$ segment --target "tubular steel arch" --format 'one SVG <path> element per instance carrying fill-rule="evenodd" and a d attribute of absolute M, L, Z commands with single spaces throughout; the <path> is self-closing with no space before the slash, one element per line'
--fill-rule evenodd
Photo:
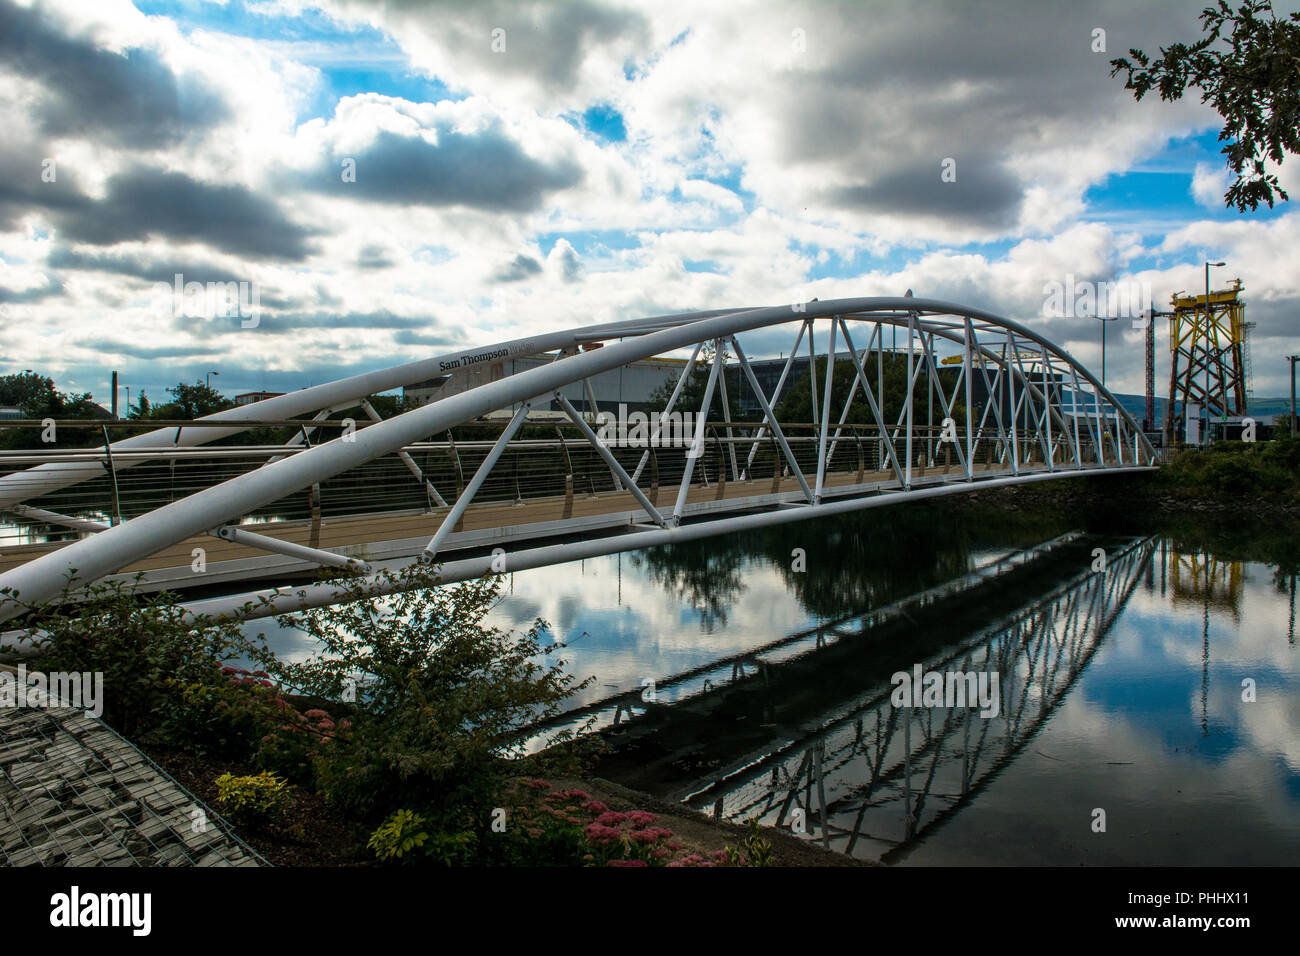
<path fill-rule="evenodd" d="M 321 484 L 393 455 L 429 489 L 428 527 L 411 518 L 412 536 L 376 545 L 374 559 L 440 561 L 447 583 L 503 569 L 501 556 L 456 557 L 496 542 L 513 545 L 503 567 L 512 570 L 883 505 L 900 500 L 1093 472 L 1153 468 L 1157 454 L 1133 419 L 1090 372 L 1059 347 L 1021 324 L 990 312 L 912 295 L 856 298 L 751 309 L 687 313 L 574 329 L 441 356 L 297 392 L 211 417 L 220 427 L 176 434 L 174 428 L 128 439 L 102 451 L 119 468 L 153 457 L 229 452 L 191 448 L 273 415 L 318 414 L 362 404 L 372 423 L 310 448 L 305 440 L 271 448 L 261 466 L 110 527 L 19 503 L 103 474 L 104 461 L 68 458 L 0 477 L 0 509 L 73 526 L 86 536 L 1 572 L 0 621 L 15 618 L 26 607 L 135 567 L 199 536 L 270 558 L 262 570 L 232 560 L 226 581 L 334 566 L 373 575 L 376 565 L 357 548 L 319 543 L 319 520 L 306 544 L 266 523 L 254 534 L 240 520 L 292 493 L 310 491 L 316 518 Z M 715 356 L 734 355 L 734 380 L 760 410 L 756 421 L 706 420 L 715 393 L 727 398 L 723 359 L 711 360 L 704 396 L 691 429 L 676 448 L 628 446 L 598 433 L 563 392 L 577 388 L 592 408 L 591 377 L 652 356 L 693 349 L 665 411 L 670 414 L 709 346 Z M 515 438 L 530 409 L 546 406 L 565 412 L 579 439 L 559 441 L 566 467 L 562 518 L 463 532 L 472 504 L 509 451 L 516 463 L 540 443 Z M 554 360 L 383 420 L 365 400 L 375 392 L 426 379 L 452 361 L 461 368 L 558 350 Z M 446 442 L 457 466 L 449 503 L 413 459 L 437 435 L 503 409 L 515 412 L 466 483 L 454 439 Z M 328 582 L 288 590 L 274 589 L 191 603 L 194 612 L 260 616 L 338 600 L 345 588 Z M 740 336 L 778 331 L 786 325 L 795 342 L 772 393 L 759 382 Z M 882 368 L 886 328 L 906 333 L 907 400 L 893 421 L 885 420 Z M 782 421 L 779 413 L 795 357 L 806 337 L 813 422 Z M 576 513 L 571 446 L 584 447 L 600 464 L 585 480 L 591 492 Z M 832 408 L 832 381 L 850 364 L 852 387 L 840 410 Z M 848 420 L 859 401 L 869 410 L 866 426 Z M 583 540 L 525 547 L 558 535 L 583 536 Z M 527 505 L 516 474 L 511 497 Z M 927 414 L 921 421 L 918 389 L 925 389 Z M 939 366 L 954 370 L 946 385 Z M 677 487 L 659 487 L 666 475 Z"/>

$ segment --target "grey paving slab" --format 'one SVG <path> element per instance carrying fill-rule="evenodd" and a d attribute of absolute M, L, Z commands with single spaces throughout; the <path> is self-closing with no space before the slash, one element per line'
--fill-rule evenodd
<path fill-rule="evenodd" d="M 259 866 L 266 862 L 234 833 L 223 819 L 197 799 L 135 747 L 101 721 L 71 707 L 34 708 L 0 708 L 0 866 L 92 866 L 99 865 L 182 866 Z"/>

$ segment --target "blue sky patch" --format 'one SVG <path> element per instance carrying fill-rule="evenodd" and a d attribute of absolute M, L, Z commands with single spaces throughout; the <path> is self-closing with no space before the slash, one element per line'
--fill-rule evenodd
<path fill-rule="evenodd" d="M 628 137 L 622 113 L 608 104 L 598 104 L 587 109 L 582 116 L 584 128 L 597 138 L 606 142 L 624 142 Z"/>

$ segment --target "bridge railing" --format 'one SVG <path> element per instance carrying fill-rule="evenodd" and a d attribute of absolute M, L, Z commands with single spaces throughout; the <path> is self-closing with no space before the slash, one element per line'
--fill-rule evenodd
<path fill-rule="evenodd" d="M 107 524 L 135 517 L 265 465 L 272 458 L 300 453 L 305 447 L 283 444 L 262 446 L 201 446 L 180 450 L 151 449 L 129 456 L 136 466 L 115 476 L 109 470 L 116 465 L 102 449 L 0 451 L 0 474 L 17 472 L 19 466 L 51 461 L 96 461 L 105 469 L 102 476 L 19 505 L 0 526 L 0 544 L 6 547 L 72 539 L 91 533 L 80 522 Z M 475 497 L 478 502 L 522 501 L 541 497 L 615 492 L 620 489 L 594 447 L 571 426 L 560 426 L 557 437 L 512 440 Z M 320 484 L 317 510 L 325 517 L 401 511 L 436 512 L 447 505 L 437 506 L 396 453 L 371 461 Z M 740 480 L 729 456 L 734 448 L 745 480 L 790 478 L 790 471 L 772 437 L 754 440 L 762 425 L 755 422 L 728 423 L 719 420 L 706 423 L 706 439 L 693 483 L 705 487 Z M 486 439 L 450 441 L 444 439 L 411 444 L 403 449 L 435 487 L 445 488 L 452 501 L 463 491 L 465 481 L 483 462 L 495 441 Z M 849 423 L 828 449 L 827 472 L 837 477 L 855 476 L 859 482 L 889 469 L 881 430 L 873 424 Z M 953 442 L 944 440 L 944 426 L 914 427 L 914 470 L 918 477 L 956 474 L 962 467 Z M 245 524 L 309 519 L 313 512 L 311 495 L 296 491 L 244 516 Z M 654 448 L 642 474 L 647 485 L 679 482 L 685 468 L 685 448 Z M 817 424 L 782 423 L 795 458 L 804 472 L 815 472 L 818 448 Z M 975 467 L 989 471 L 1006 465 L 1006 451 L 995 428 L 984 427 L 975 433 Z M 639 466 L 643 450 L 616 446 L 610 449 L 630 474 Z M 1025 447 L 1022 467 L 1041 465 L 1042 452 L 1020 431 L 1016 440 Z M 1089 437 L 1082 445 L 1084 462 L 1098 464 L 1097 447 Z M 505 425 L 483 423 L 474 430 L 501 432 Z M 1058 436 L 1056 453 L 1064 458 L 1063 439 Z M 56 516 L 72 517 L 76 522 L 56 523 Z"/>
<path fill-rule="evenodd" d="M 113 441 L 83 459 L 47 462 L 0 476 L 0 505 L 22 522 L 47 521 L 86 536 L 0 573 L 0 585 L 36 601 L 93 581 L 196 535 L 211 534 L 274 553 L 288 546 L 238 529 L 270 517 L 335 515 L 404 507 L 442 517 L 421 558 L 434 560 L 471 505 L 552 496 L 620 496 L 617 506 L 633 515 L 631 532 L 656 531 L 665 541 L 683 533 L 683 522 L 709 518 L 711 534 L 737 529 L 738 516 L 717 517 L 730 498 L 737 497 L 769 523 L 790 520 L 793 505 L 830 511 L 877 506 L 881 495 L 935 493 L 938 486 L 1042 477 L 1096 469 L 1151 467 L 1155 453 L 1134 422 L 1091 374 L 1055 345 L 1023 326 L 980 310 L 910 297 L 808 303 L 739 312 L 702 313 L 564 333 L 574 343 L 543 365 L 486 383 L 385 420 L 363 396 L 321 407 L 280 447 L 193 449 L 192 433 L 229 434 L 230 428 L 178 428 L 172 448 Z M 574 403 L 593 408 L 591 379 L 651 356 L 690 351 L 664 412 L 695 416 L 673 448 L 626 447 L 601 436 Z M 761 386 L 748 351 L 761 349 L 789 356 L 776 387 Z M 886 394 L 883 375 L 886 328 L 906 336 L 905 354 L 890 356 L 905 393 Z M 369 571 L 368 565 L 316 546 L 314 533 L 310 547 L 288 549 L 300 558 Z M 363 407 L 369 420 L 336 435 L 323 429 L 339 408 Z M 552 437 L 539 438 L 527 414 L 542 409 L 568 414 Z M 727 396 L 743 382 L 758 413 L 740 421 Z M 804 403 L 787 403 L 802 375 L 808 395 Z M 494 412 L 509 416 L 508 424 L 484 425 L 484 416 Z M 0 604 L 0 619 L 22 612 L 20 603 Z M 955 351 L 960 364 L 939 367 Z"/>

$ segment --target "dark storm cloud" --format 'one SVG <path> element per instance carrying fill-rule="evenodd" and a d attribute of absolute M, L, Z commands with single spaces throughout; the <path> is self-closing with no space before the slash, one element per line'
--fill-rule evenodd
<path fill-rule="evenodd" d="M 1162 0 L 1138 4 L 1109 0 L 1088 4 L 1061 5 L 1022 0 L 993 3 L 971 0 L 901 6 L 885 0 L 812 6 L 807 21 L 809 55 L 803 68 L 791 71 L 769 108 L 785 129 L 778 145 L 780 163 L 827 167 L 829 181 L 850 185 L 822 193 L 824 199 L 867 212 L 913 214 L 995 229 L 1014 226 L 1029 180 L 1000 161 L 1006 155 L 1071 145 L 1086 153 L 1090 133 L 1104 133 L 1139 108 L 1118 78 L 1111 78 L 1109 60 L 1136 45 L 1153 52 L 1163 42 L 1197 36 L 1197 6 Z M 957 180 L 940 188 L 939 163 L 948 156 L 957 160 Z M 1094 51 L 1094 30 L 1104 30 L 1105 50 Z M 1180 121 L 1178 112 L 1164 111 L 1171 133 Z"/>
<path fill-rule="evenodd" d="M 333 293 L 322 283 L 316 283 L 311 294 L 301 295 L 284 291 L 278 288 L 259 285 L 259 304 L 264 309 L 269 308 L 283 314 L 294 313 L 327 314 L 331 308 L 342 305 L 342 299 Z"/>
<path fill-rule="evenodd" d="M 343 182 L 339 162 L 326 161 L 306 180 L 309 189 L 384 203 L 438 207 L 467 206 L 494 212 L 528 212 L 540 207 L 548 193 L 575 186 L 584 176 L 579 164 L 565 158 L 549 165 L 531 157 L 496 124 L 475 133 L 460 133 L 445 124 L 439 128 L 437 146 L 422 139 L 382 131 L 365 150 L 350 158 L 356 160 L 356 182 Z"/>
<path fill-rule="evenodd" d="M 247 275 L 238 275 L 225 268 L 191 261 L 152 261 L 136 255 L 83 252 L 60 246 L 53 249 L 46 259 L 46 265 L 52 268 L 82 271 L 93 271 L 128 276 L 151 282 L 173 283 L 178 273 L 184 282 L 227 282 L 248 280 Z"/>
<path fill-rule="evenodd" d="M 0 230 L 15 230 L 22 216 L 36 209 L 71 210 L 83 206 L 87 200 L 78 186 L 74 171 L 60 164 L 50 144 L 6 142 L 0 145 Z"/>
<path fill-rule="evenodd" d="M 386 310 L 362 313 L 358 312 L 334 313 L 321 311 L 313 312 L 289 312 L 262 316 L 257 330 L 274 333 L 339 329 L 427 330 L 440 328 L 439 320 L 426 316 L 400 316 Z"/>
<path fill-rule="evenodd" d="M 104 354 L 119 354 L 145 360 L 154 360 L 172 358 L 184 358 L 188 360 L 195 361 L 204 357 L 204 352 L 190 344 L 170 346 L 152 346 L 133 343 L 129 341 L 102 339 L 86 340 L 80 344 L 86 348 Z M 211 357 L 218 357 L 218 353 L 210 352 Z"/>
<path fill-rule="evenodd" d="M 42 7 L 24 9 L 7 0 L 0 0 L 0 68 L 41 83 L 45 90 L 36 112 L 42 129 L 50 135 L 88 137 L 131 148 L 157 148 L 175 143 L 191 131 L 201 130 L 226 118 L 229 109 L 218 94 L 197 80 L 178 78 L 154 52 L 132 47 L 121 54 L 99 48 L 86 41 L 67 37 Z"/>
<path fill-rule="evenodd" d="M 398 343 L 427 342 L 444 343 L 454 347 L 462 336 L 431 316 L 401 316 L 384 309 L 367 312 L 335 312 L 323 309 L 268 312 L 267 297 L 261 297 L 258 306 L 256 326 L 245 326 L 252 312 L 208 317 L 177 314 L 169 316 L 167 332 L 182 333 L 208 343 L 205 348 L 215 348 L 232 333 L 245 338 L 251 348 L 255 348 L 256 336 L 270 336 L 278 343 L 291 336 L 293 342 L 301 341 L 313 355 L 323 351 L 354 352 L 356 346 L 332 341 L 334 331 L 353 329 L 390 333 Z"/>
<path fill-rule="evenodd" d="M 48 278 L 46 285 L 28 289 L 16 290 L 0 287 L 0 304 L 25 304 L 42 301 L 46 298 L 63 295 L 63 282 L 56 278 Z"/>
<path fill-rule="evenodd" d="M 1250 295 L 1248 290 L 1244 297 L 1247 305 L 1247 319 L 1256 323 L 1256 327 L 1250 334 L 1256 363 L 1270 361 L 1283 362 L 1281 356 L 1297 352 L 1296 344 L 1300 339 L 1300 296 L 1282 294 L 1266 298 L 1261 295 Z M 1263 339 L 1277 339 L 1284 341 L 1276 347 L 1264 345 Z"/>
<path fill-rule="evenodd" d="M 500 283 L 508 283 L 522 280 L 542 272 L 542 265 L 535 259 L 520 253 L 507 265 L 494 274 L 492 281 Z"/>
<path fill-rule="evenodd" d="M 542 82 L 550 91 L 570 91 L 576 84 L 581 66 L 591 48 L 619 43 L 630 51 L 643 51 L 651 45 L 651 32 L 647 20 L 639 11 L 621 10 L 583 0 L 562 3 L 478 2 L 466 5 L 462 0 L 343 0 L 335 5 L 345 11 L 366 16 L 375 11 L 397 33 L 420 31 L 435 34 L 447 48 L 508 73 L 525 74 Z M 505 51 L 493 52 L 492 43 L 494 29 L 504 30 Z"/>
<path fill-rule="evenodd" d="M 396 344 L 403 345 L 433 346 L 450 349 L 462 344 L 464 340 L 463 335 L 447 331 L 423 333 L 407 330 L 395 333 L 393 337 Z"/>
<path fill-rule="evenodd" d="M 138 167 L 110 178 L 104 200 L 84 200 L 78 208 L 59 214 L 56 219 L 65 238 L 100 245 L 156 237 L 201 243 L 232 254 L 300 262 L 311 252 L 307 239 L 318 233 L 295 223 L 283 215 L 275 203 L 239 185 L 205 184 L 184 174 L 143 167 Z"/>
<path fill-rule="evenodd" d="M 581 265 L 576 251 L 570 246 L 566 245 L 558 254 L 562 278 L 567 284 L 577 281 L 581 275 Z"/>
<path fill-rule="evenodd" d="M 229 253 L 272 260 L 301 261 L 310 253 L 307 240 L 316 233 L 287 219 L 275 204 L 238 185 L 204 184 L 184 174 L 137 166 L 110 178 L 103 199 L 90 198 L 79 186 L 75 167 L 60 160 L 57 141 L 5 142 L 0 148 L 0 230 L 15 230 L 23 216 L 43 211 L 63 238 L 102 246 L 150 237 L 202 243 Z M 64 35 L 43 8 L 23 9 L 8 0 L 0 0 L 0 69 L 38 82 L 44 88 L 31 105 L 31 113 L 44 135 L 149 150 L 175 144 L 191 131 L 207 128 L 226 117 L 226 108 L 215 94 L 194 82 L 177 78 L 153 53 L 133 48 L 120 55 Z M 177 268 L 127 257 L 89 256 L 64 250 L 56 254 L 65 268 L 113 272 L 156 281 L 170 281 Z M 216 281 L 240 278 L 220 270 L 197 268 L 195 277 Z"/>
<path fill-rule="evenodd" d="M 1198 17 L 1203 4 L 1190 4 L 1177 0 L 1149 0 L 1137 5 L 1128 0 L 1095 0 L 1089 3 L 1045 4 L 1038 0 L 945 0 L 943 4 L 909 5 L 905 14 L 893 0 L 845 0 L 822 9 L 823 16 L 809 24 L 809 44 L 843 38 L 859 49 L 869 46 L 869 55 L 837 57 L 827 62 L 821 73 L 831 85 L 855 89 L 946 88 L 958 80 L 989 82 L 991 91 L 1017 92 L 1030 103 L 1049 103 L 1068 90 L 1093 95 L 1130 97 L 1109 74 L 1109 60 L 1136 46 L 1151 52 L 1173 39 L 1190 40 L 1199 35 Z M 1104 30 L 1105 49 L 1094 51 L 1094 30 Z"/>
<path fill-rule="evenodd" d="M 1015 177 L 1004 168 L 986 159 L 978 160 L 935 156 L 929 164 L 918 163 L 893 171 L 870 183 L 827 190 L 825 197 L 830 203 L 871 212 L 946 219 L 991 228 L 1002 228 L 1014 224 L 1023 200 L 1022 187 Z M 943 181 L 941 159 L 954 159 L 955 181 Z"/>
<path fill-rule="evenodd" d="M 390 268 L 396 264 L 384 247 L 377 245 L 367 245 L 360 250 L 356 262 L 359 267 L 365 269 L 377 269 Z"/>

